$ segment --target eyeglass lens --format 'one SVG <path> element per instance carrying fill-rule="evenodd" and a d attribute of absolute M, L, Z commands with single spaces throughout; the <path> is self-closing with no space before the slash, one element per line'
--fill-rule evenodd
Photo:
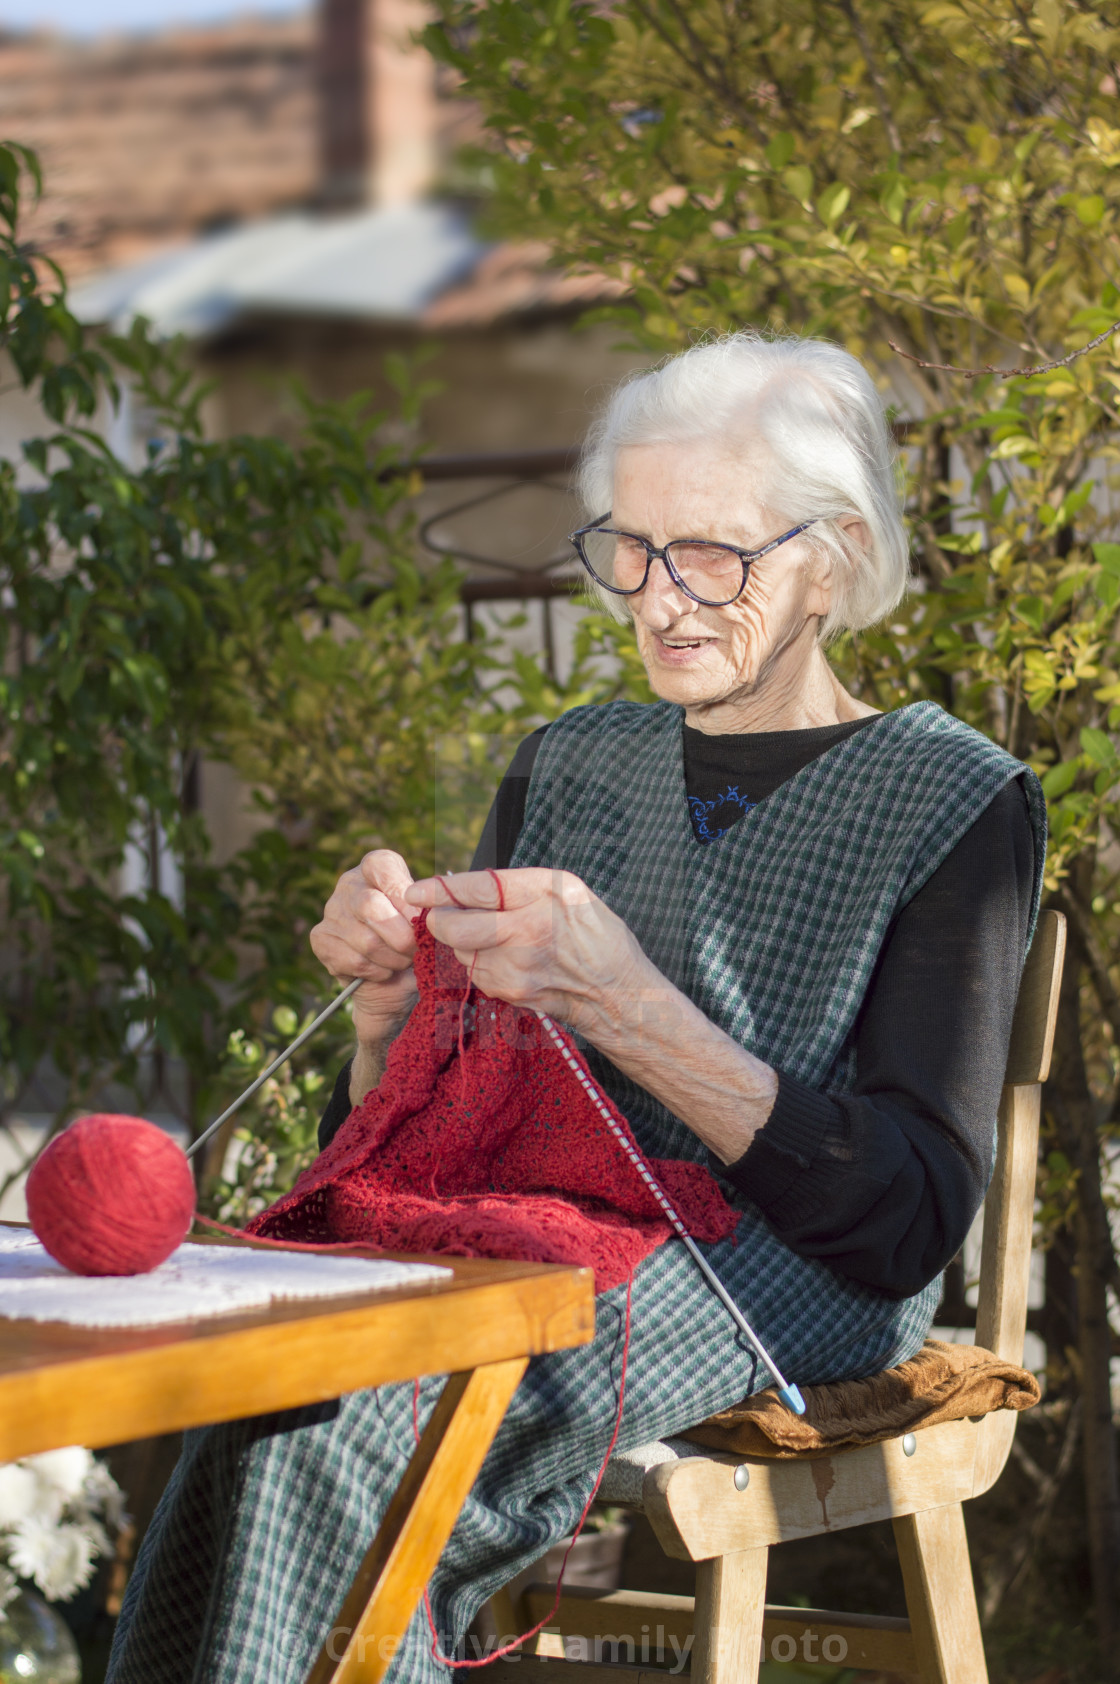
<path fill-rule="evenodd" d="M 744 564 L 735 551 L 720 545 L 677 540 L 667 547 L 674 567 L 689 589 L 711 604 L 732 601 L 742 589 Z M 647 550 L 637 539 L 608 530 L 597 530 L 583 534 L 584 552 L 590 569 L 600 581 L 623 591 L 632 591 L 641 587 L 647 567 Z"/>

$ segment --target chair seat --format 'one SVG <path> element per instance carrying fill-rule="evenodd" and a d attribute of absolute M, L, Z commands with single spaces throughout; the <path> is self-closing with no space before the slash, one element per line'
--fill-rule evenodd
<path fill-rule="evenodd" d="M 644 1508 L 645 1480 L 652 1469 L 688 1460 L 713 1460 L 722 1468 L 729 1456 L 766 1461 L 819 1459 L 881 1443 L 946 1422 L 967 1419 L 973 1422 L 999 1409 L 1018 1411 L 1037 1403 L 1041 1391 L 1033 1374 L 981 1348 L 929 1340 L 913 1359 L 871 1378 L 805 1387 L 806 1414 L 800 1418 L 780 1402 L 772 1388 L 716 1415 L 683 1435 L 634 1447 L 612 1457 L 600 1488 L 601 1500 L 633 1508 Z"/>
<path fill-rule="evenodd" d="M 1015 1413 L 1003 1410 L 977 1419 L 946 1420 L 913 1435 L 842 1449 L 830 1454 L 776 1459 L 727 1454 L 673 1439 L 639 1447 L 613 1458 L 600 1491 L 612 1501 L 646 1513 L 666 1554 L 700 1561 L 724 1553 L 847 1528 L 970 1499 L 988 1489 L 1004 1465 L 1014 1431 Z"/>
<path fill-rule="evenodd" d="M 805 1414 L 796 1416 L 770 1388 L 716 1414 L 680 1436 L 689 1441 L 729 1453 L 778 1458 L 816 1456 L 894 1438 L 950 1420 L 979 1417 L 1000 1409 L 1021 1410 L 1035 1406 L 1042 1393 L 1032 1373 L 980 1346 L 928 1339 L 917 1355 L 895 1367 L 862 1379 L 847 1379 L 804 1388 Z"/>
<path fill-rule="evenodd" d="M 655 1441 L 620 1452 L 611 1457 L 599 1489 L 598 1497 L 600 1501 L 640 1510 L 643 1506 L 643 1489 L 646 1474 L 655 1467 L 688 1459 L 711 1459 L 708 1450 L 680 1438 L 670 1438 L 663 1441 Z"/>

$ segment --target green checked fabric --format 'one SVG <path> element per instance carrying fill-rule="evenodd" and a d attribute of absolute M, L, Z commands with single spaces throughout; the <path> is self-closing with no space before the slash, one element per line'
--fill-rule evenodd
<path fill-rule="evenodd" d="M 680 709 L 620 704 L 574 711 L 550 728 L 536 764 L 516 862 L 575 870 L 630 924 L 657 966 L 735 1039 L 804 1081 L 841 1090 L 851 1083 L 851 1029 L 890 920 L 1021 765 L 937 708 L 921 703 L 885 717 L 831 749 L 707 847 L 693 839 L 683 786 Z M 108 1674 L 110 1684 L 301 1684 L 412 1452 L 411 1386 L 355 1393 L 333 1404 L 193 1432 L 144 1545 L 128 1590 Z M 532 1360 L 429 1588 L 444 1653 L 476 1657 L 465 1629 L 481 1602 L 573 1528 L 615 1426 L 626 1288 L 598 1298 L 596 1337 L 591 1347 Z M 906 1360 L 922 1346 L 940 1296 L 940 1281 L 898 1303 L 791 1252 L 748 1206 L 732 1239 L 703 1249 L 790 1379 L 803 1383 L 863 1376 Z M 673 1434 L 768 1383 L 678 1241 L 648 1257 L 634 1275 L 632 1332 L 620 1450 Z M 600 1059 L 596 1069 L 651 1154 L 704 1158 L 699 1140 L 647 1095 Z M 449 1684 L 420 1611 L 389 1671 L 390 1684 Z M 1045 838 L 1041 792 L 1027 775 L 1040 862 Z M 421 1420 L 433 1407 L 440 1381 L 421 1386 Z"/>
<path fill-rule="evenodd" d="M 715 843 L 699 844 L 693 835 L 684 786 L 681 708 L 665 703 L 648 706 L 619 702 L 574 710 L 549 727 L 534 765 L 526 816 L 513 863 L 562 867 L 581 877 L 629 926 L 656 967 L 735 1041 L 787 1075 L 826 1091 L 847 1092 L 855 1078 L 850 1052 L 853 1027 L 891 919 L 918 891 L 1008 780 L 1023 775 L 1036 834 L 1034 918 L 1039 904 L 1045 847 L 1045 802 L 1037 778 L 998 746 L 932 703 L 920 702 L 881 717 L 823 754 L 741 818 Z M 706 1160 L 706 1149 L 691 1131 L 591 1049 L 587 1058 L 651 1155 Z"/>

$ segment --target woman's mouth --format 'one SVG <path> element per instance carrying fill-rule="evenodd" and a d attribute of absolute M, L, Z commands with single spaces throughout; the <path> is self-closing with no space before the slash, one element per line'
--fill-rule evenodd
<path fill-rule="evenodd" d="M 702 637 L 690 638 L 682 636 L 671 637 L 655 633 L 655 640 L 660 658 L 670 665 L 687 665 L 717 640 L 710 637 Z"/>

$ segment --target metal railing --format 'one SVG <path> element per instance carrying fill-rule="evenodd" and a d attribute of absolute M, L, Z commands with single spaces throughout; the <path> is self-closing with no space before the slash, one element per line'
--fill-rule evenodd
<path fill-rule="evenodd" d="M 437 454 L 381 470 L 383 480 L 418 474 L 424 485 L 493 479 L 506 482 L 425 516 L 418 531 L 422 542 L 434 553 L 502 573 L 501 579 L 466 578 L 460 593 L 468 611 L 474 603 L 569 599 L 576 576 L 574 553 L 567 549 L 530 568 L 435 536 L 435 528 L 459 515 L 496 502 L 529 483 L 569 495 L 571 478 L 579 458 L 580 446 L 569 446 L 505 452 Z M 555 570 L 570 565 L 570 572 L 558 575 Z"/>

